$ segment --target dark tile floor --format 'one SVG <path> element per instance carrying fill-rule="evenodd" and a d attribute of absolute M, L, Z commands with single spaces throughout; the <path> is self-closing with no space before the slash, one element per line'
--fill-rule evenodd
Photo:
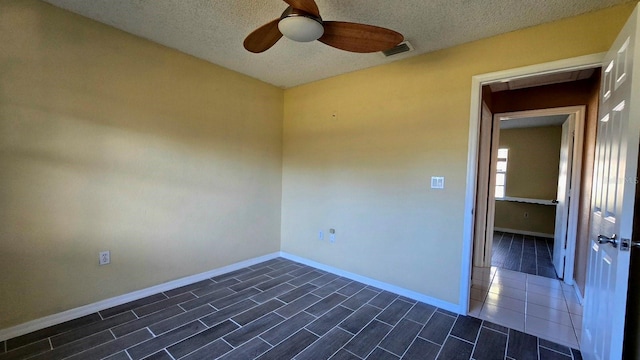
<path fill-rule="evenodd" d="M 492 256 L 492 266 L 525 273 L 556 279 L 558 279 L 552 262 L 553 250 L 553 239 L 508 233 L 496 231 L 494 234 Z"/>
<path fill-rule="evenodd" d="M 459 315 L 382 290 L 281 258 L 266 262 L 109 309 L 0 343 L 0 360 L 17 359 L 107 359 L 111 360 L 232 359 L 401 359 L 582 359 L 579 351 L 476 318 Z"/>

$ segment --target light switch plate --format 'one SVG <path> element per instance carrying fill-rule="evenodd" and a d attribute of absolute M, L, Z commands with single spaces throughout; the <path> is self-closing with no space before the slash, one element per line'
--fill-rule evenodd
<path fill-rule="evenodd" d="M 432 177 L 431 178 L 431 188 L 434 189 L 444 189 L 444 184 L 445 178 L 443 177 L 438 177 L 434 176 Z"/>

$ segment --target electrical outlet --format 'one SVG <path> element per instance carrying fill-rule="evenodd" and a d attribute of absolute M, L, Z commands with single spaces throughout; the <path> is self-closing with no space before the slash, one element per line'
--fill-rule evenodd
<path fill-rule="evenodd" d="M 330 240 L 329 240 L 331 243 L 335 243 L 336 240 L 335 229 L 331 229 L 329 230 L 330 234 Z"/>
<path fill-rule="evenodd" d="M 318 240 L 323 240 L 324 238 L 324 236 L 323 231 L 319 231 L 318 236 Z"/>
<path fill-rule="evenodd" d="M 110 264 L 110 251 L 101 251 L 103 252 L 99 252 L 99 265 L 105 265 Z"/>

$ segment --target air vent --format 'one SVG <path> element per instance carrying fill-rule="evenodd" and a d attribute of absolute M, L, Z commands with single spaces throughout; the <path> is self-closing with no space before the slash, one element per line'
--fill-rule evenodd
<path fill-rule="evenodd" d="M 386 57 L 394 56 L 396 55 L 414 50 L 412 46 L 408 41 L 405 41 L 390 49 L 381 52 Z"/>

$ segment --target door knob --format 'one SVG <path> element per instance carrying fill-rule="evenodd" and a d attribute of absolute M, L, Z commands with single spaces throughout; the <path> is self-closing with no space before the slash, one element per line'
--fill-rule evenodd
<path fill-rule="evenodd" d="M 597 239 L 599 244 L 603 244 L 610 243 L 614 248 L 618 246 L 618 241 L 617 236 L 618 235 L 614 234 L 610 237 L 608 237 L 604 235 L 598 235 L 598 237 Z"/>

